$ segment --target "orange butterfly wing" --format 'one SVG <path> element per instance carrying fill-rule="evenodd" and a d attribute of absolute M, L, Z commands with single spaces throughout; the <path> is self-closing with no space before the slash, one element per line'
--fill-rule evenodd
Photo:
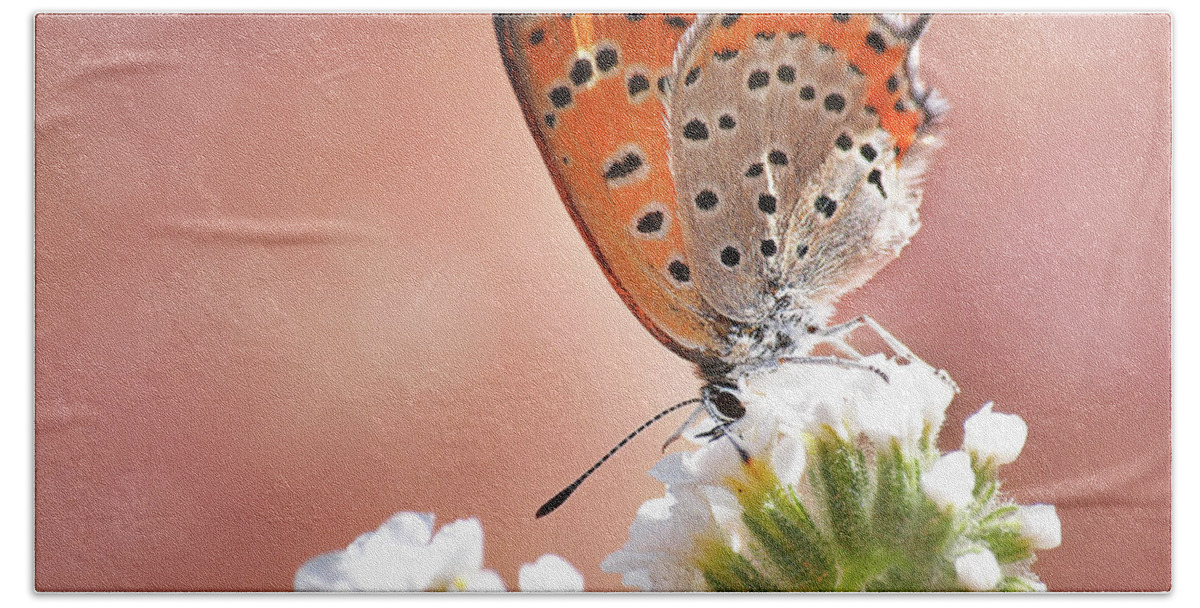
<path fill-rule="evenodd" d="M 664 344 L 688 360 L 699 361 L 723 355 L 729 322 L 707 306 L 694 286 L 676 211 L 676 196 L 669 165 L 664 101 L 677 41 L 693 20 L 689 17 L 666 15 L 497 15 L 494 23 L 504 62 L 531 131 L 560 194 L 579 229 L 615 290 L 648 330 Z"/>

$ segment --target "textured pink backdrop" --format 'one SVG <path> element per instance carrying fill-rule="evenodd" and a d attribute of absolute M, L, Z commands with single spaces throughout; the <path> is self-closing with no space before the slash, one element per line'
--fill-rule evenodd
<path fill-rule="evenodd" d="M 558 200 L 508 87 L 487 16 L 43 15 L 36 19 L 36 581 L 38 589 L 289 589 L 295 568 L 317 553 L 339 548 L 399 510 L 433 511 L 441 522 L 478 515 L 486 531 L 486 560 L 515 587 L 517 566 L 547 552 L 560 553 L 583 570 L 590 589 L 619 589 L 619 577 L 599 572 L 598 561 L 624 542 L 635 508 L 662 488 L 646 475 L 666 428 L 629 447 L 554 516 L 534 522 L 533 510 L 648 415 L 696 392 L 691 369 L 652 340 L 612 293 Z M 1053 590 L 1160 590 L 1170 587 L 1170 19 L 1164 15 L 983 16 L 937 16 L 922 48 L 923 74 L 953 105 L 927 185 L 922 230 L 900 259 L 842 304 L 840 318 L 869 312 L 927 360 L 950 371 L 962 387 L 942 437 L 943 448 L 957 447 L 962 419 L 991 398 L 1032 425 L 1025 453 L 1003 473 L 1017 500 L 1057 503 L 1063 523 L 1063 546 L 1043 553 L 1035 567 Z"/>

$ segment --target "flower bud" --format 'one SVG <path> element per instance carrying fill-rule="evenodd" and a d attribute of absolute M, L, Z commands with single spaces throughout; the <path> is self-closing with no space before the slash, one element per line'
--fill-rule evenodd
<path fill-rule="evenodd" d="M 957 558 L 954 563 L 956 575 L 959 584 L 972 591 L 987 591 L 995 589 L 1001 578 L 1001 570 L 994 554 L 986 549 L 963 555 Z"/>
<path fill-rule="evenodd" d="M 1015 461 L 1024 446 L 1027 435 L 1027 425 L 1019 416 L 1012 414 L 992 413 L 993 402 L 988 402 L 975 414 L 968 418 L 964 424 L 965 433 L 962 446 L 964 450 L 972 453 L 980 460 L 992 459 L 995 464 L 1005 464 Z"/>
<path fill-rule="evenodd" d="M 1055 505 L 1036 504 L 1029 506 L 1024 506 L 1019 509 L 1015 517 L 1021 528 L 1021 534 L 1030 540 L 1033 549 L 1039 550 L 1057 548 L 1061 543 L 1061 523 L 1057 515 Z"/>
<path fill-rule="evenodd" d="M 944 511 L 953 506 L 961 508 L 972 502 L 975 476 L 971 467 L 970 458 L 965 452 L 955 451 L 942 456 L 921 476 L 920 485 L 925 495 Z"/>

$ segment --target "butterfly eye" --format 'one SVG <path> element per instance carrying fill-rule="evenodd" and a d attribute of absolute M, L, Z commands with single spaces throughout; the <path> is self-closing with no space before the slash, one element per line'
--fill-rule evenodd
<path fill-rule="evenodd" d="M 719 414 L 728 420 L 737 420 L 742 418 L 745 414 L 745 407 L 738 398 L 731 393 L 723 391 L 719 391 L 714 398 L 713 404 Z"/>

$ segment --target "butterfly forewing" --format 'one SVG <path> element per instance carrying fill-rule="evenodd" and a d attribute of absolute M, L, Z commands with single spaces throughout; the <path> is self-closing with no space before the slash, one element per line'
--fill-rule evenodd
<path fill-rule="evenodd" d="M 919 197 L 911 182 L 916 171 L 905 171 L 903 157 L 927 120 L 919 90 L 908 79 L 907 61 L 913 38 L 888 22 L 869 15 L 727 15 L 703 18 L 681 42 L 676 58 L 669 114 L 670 150 L 685 245 L 692 253 L 696 280 L 706 301 L 726 316 L 753 324 L 769 313 L 781 289 L 793 293 L 799 302 L 826 302 L 859 285 L 895 255 L 916 229 Z"/>
<path fill-rule="evenodd" d="M 714 314 L 697 292 L 692 260 L 685 249 L 676 208 L 676 197 L 669 164 L 664 100 L 669 89 L 671 62 L 678 40 L 692 21 L 691 17 L 663 15 L 525 15 L 494 18 L 504 61 L 528 122 L 562 198 L 606 274 L 628 306 L 660 341 L 691 360 L 720 352 L 727 329 L 721 316 Z"/>

